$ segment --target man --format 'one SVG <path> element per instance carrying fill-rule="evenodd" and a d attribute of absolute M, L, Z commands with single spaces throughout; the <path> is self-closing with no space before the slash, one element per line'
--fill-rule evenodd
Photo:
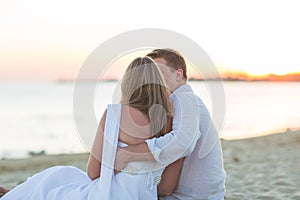
<path fill-rule="evenodd" d="M 194 94 L 191 87 L 187 82 L 186 65 L 184 58 L 176 51 L 169 49 L 157 49 L 146 55 L 153 59 L 159 66 L 164 76 L 167 85 L 172 93 L 170 97 L 173 103 L 174 113 L 172 128 L 171 132 L 159 138 L 150 139 L 143 143 L 126 147 L 122 150 L 118 150 L 116 163 L 117 167 L 121 168 L 129 162 L 135 161 L 154 160 L 163 165 L 168 165 L 176 160 L 180 158 L 185 157 L 179 178 L 177 187 L 169 190 L 159 191 L 160 199 L 180 199 L 184 200 L 193 199 L 212 199 L 217 200 L 224 199 L 226 174 L 223 165 L 222 151 L 218 134 L 212 123 L 209 112 L 200 98 Z"/>

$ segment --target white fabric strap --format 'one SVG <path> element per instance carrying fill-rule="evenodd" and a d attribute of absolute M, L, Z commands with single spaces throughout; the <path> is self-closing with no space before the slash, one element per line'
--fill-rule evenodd
<path fill-rule="evenodd" d="M 105 125 L 104 136 L 101 167 L 100 176 L 101 182 L 105 182 L 105 184 L 101 184 L 101 188 L 98 188 L 102 191 L 104 191 L 102 196 L 101 197 L 102 200 L 110 200 L 111 184 L 114 177 L 114 165 L 117 146 L 118 140 L 119 128 L 121 112 L 121 104 L 109 104 L 107 108 L 107 112 Z M 102 187 L 104 186 L 105 188 Z"/>

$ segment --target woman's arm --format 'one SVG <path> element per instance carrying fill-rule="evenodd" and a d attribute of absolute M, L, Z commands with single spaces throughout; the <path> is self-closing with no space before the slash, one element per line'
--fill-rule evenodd
<path fill-rule="evenodd" d="M 161 196 L 166 196 L 171 194 L 175 189 L 177 185 L 179 178 L 181 170 L 183 164 L 184 158 L 181 158 L 167 166 L 162 175 L 162 178 L 160 183 L 158 186 L 158 195 Z"/>
<path fill-rule="evenodd" d="M 91 151 L 87 165 L 87 173 L 91 180 L 92 179 L 93 180 L 99 177 L 100 175 L 101 164 L 102 156 L 102 150 L 103 144 L 104 132 L 106 117 L 107 110 L 106 109 L 100 121 L 98 128 Z"/>

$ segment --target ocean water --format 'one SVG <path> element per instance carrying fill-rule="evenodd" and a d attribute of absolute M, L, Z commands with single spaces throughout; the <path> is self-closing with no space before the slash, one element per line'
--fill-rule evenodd
<path fill-rule="evenodd" d="M 74 83 L 50 82 L 0 82 L 0 158 L 24 157 L 28 156 L 28 152 L 38 152 L 43 150 L 49 154 L 72 153 L 84 152 L 88 151 L 79 136 L 73 116 L 73 99 Z M 288 128 L 300 128 L 300 82 L 224 82 L 225 102 L 225 119 L 220 134 L 221 138 L 228 139 L 233 139 L 259 136 L 261 135 L 285 130 Z M 118 82 L 101 82 L 97 88 L 94 97 L 94 111 L 98 122 L 107 104 L 116 102 L 119 97 L 117 86 Z M 203 100 L 207 105 L 211 112 L 214 108 L 212 104 L 211 95 L 205 82 L 191 82 L 193 89 Z"/>

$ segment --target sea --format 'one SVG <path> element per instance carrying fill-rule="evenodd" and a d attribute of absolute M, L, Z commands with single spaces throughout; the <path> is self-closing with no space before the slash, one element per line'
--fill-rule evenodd
<path fill-rule="evenodd" d="M 78 119 L 74 121 L 74 98 L 78 98 L 74 93 L 76 85 L 74 82 L 54 81 L 13 81 L 0 81 L 0 158 L 4 159 L 9 158 L 22 158 L 39 154 L 63 154 L 89 152 L 89 149 L 82 138 L 82 133 L 79 133 L 78 124 Z M 300 82 L 251 82 L 233 81 L 219 82 L 191 81 L 190 84 L 197 95 L 201 97 L 211 113 L 214 120 L 216 119 L 219 126 L 219 133 L 221 138 L 227 140 L 240 139 L 260 136 L 273 133 L 283 132 L 289 129 L 296 129 L 300 128 Z M 85 82 L 86 87 L 97 85 L 92 95 L 93 99 L 92 104 L 94 118 L 99 122 L 103 112 L 108 104 L 118 102 L 119 94 L 119 81 L 102 81 L 97 83 L 91 82 Z M 216 89 L 210 85 L 216 84 L 224 95 L 217 96 L 213 94 Z M 82 120 L 81 124 L 86 122 Z M 215 117 L 213 113 L 217 113 Z"/>

